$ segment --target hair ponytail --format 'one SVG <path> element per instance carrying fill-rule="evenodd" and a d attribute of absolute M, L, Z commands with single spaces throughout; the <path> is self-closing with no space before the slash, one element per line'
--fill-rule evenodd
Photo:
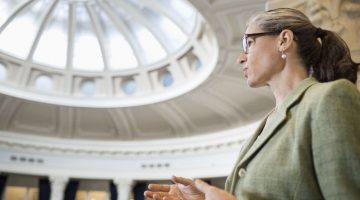
<path fill-rule="evenodd" d="M 349 80 L 355 84 L 357 79 L 357 74 L 359 67 L 359 63 L 355 63 L 351 58 L 350 51 L 344 40 L 335 33 L 327 30 L 323 30 L 318 28 L 315 33 L 315 36 L 318 36 L 321 40 L 321 50 L 319 58 L 317 62 L 312 66 L 313 70 L 313 75 L 317 80 L 321 82 L 325 82 L 339 79 L 344 78 Z"/>

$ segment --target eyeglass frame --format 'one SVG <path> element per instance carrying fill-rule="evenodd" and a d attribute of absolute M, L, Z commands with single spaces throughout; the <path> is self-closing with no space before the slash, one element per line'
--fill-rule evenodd
<path fill-rule="evenodd" d="M 248 54 L 249 49 L 248 42 L 248 38 L 251 37 L 255 38 L 257 37 L 269 35 L 276 35 L 281 33 L 281 31 L 272 31 L 270 32 L 264 32 L 258 33 L 244 34 L 244 35 L 242 39 L 243 52 L 246 54 Z"/>

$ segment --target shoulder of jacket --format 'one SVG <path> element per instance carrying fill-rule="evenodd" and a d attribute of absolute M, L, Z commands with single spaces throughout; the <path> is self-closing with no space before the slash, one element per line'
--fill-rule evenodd
<path fill-rule="evenodd" d="M 322 99 L 333 98 L 333 99 L 350 98 L 359 99 L 360 102 L 360 92 L 356 86 L 356 85 L 349 81 L 345 79 L 340 79 L 334 81 L 322 83 L 317 83 L 310 87 L 306 93 L 305 96 L 307 96 L 307 102 L 318 102 L 322 100 Z"/>
<path fill-rule="evenodd" d="M 357 91 L 356 85 L 349 81 L 345 79 L 340 79 L 335 81 L 320 83 L 314 84 L 313 87 L 310 88 L 309 92 L 317 93 L 317 94 L 321 93 L 325 94 L 331 92 L 329 93 L 334 93 L 343 91 L 352 90 Z"/>

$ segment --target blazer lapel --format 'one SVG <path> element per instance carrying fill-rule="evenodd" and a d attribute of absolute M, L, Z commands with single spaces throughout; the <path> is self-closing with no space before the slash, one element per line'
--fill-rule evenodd
<path fill-rule="evenodd" d="M 262 131 L 265 125 L 265 124 L 267 117 L 271 112 L 262 120 L 255 132 L 246 143 L 245 143 L 240 152 L 237 163 L 231 173 L 232 181 L 231 179 L 227 189 L 230 193 L 234 193 L 235 188 L 235 184 L 237 180 L 237 170 L 240 166 L 241 162 L 240 162 L 247 153 L 251 147 L 252 147 L 258 136 Z"/>
<path fill-rule="evenodd" d="M 267 128 L 267 130 L 262 130 L 261 134 L 258 133 L 256 137 L 256 141 L 251 144 L 253 144 L 246 154 L 244 155 L 239 164 L 240 167 L 244 162 L 245 162 L 255 155 L 258 150 L 269 140 L 279 125 L 286 120 L 286 112 L 282 110 L 281 111 L 280 113 L 279 110 L 275 117 L 275 119 Z M 266 118 L 264 121 L 266 122 Z"/>
<path fill-rule="evenodd" d="M 249 150 L 253 145 L 259 135 L 262 131 L 265 125 L 267 116 L 266 118 L 262 120 L 262 121 L 259 125 L 255 132 L 250 138 L 250 140 L 244 144 L 245 146 L 243 147 L 241 152 L 238 158 L 239 161 L 243 159 L 243 158 L 247 153 Z"/>
<path fill-rule="evenodd" d="M 282 123 L 286 121 L 287 117 L 287 112 L 289 108 L 296 103 L 309 87 L 318 82 L 313 78 L 308 78 L 303 81 L 300 84 L 296 89 L 291 92 L 280 107 L 275 115 L 274 120 L 267 128 L 266 130 L 263 130 L 267 117 L 263 121 L 259 127 L 257 131 L 247 146 L 247 148 L 239 162 L 237 166 L 238 168 L 254 156 L 264 145 L 272 136 L 276 131 L 276 130 Z M 261 137 L 256 137 L 259 136 Z"/>

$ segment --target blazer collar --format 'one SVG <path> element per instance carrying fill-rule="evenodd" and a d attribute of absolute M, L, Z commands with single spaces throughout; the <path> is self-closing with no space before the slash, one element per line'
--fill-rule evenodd
<path fill-rule="evenodd" d="M 243 155 L 240 155 L 241 159 L 237 166 L 241 166 L 242 164 L 246 162 L 254 156 L 264 145 L 271 137 L 275 133 L 277 128 L 284 122 L 286 121 L 287 112 L 289 108 L 290 108 L 299 101 L 307 89 L 311 86 L 317 83 L 316 79 L 311 77 L 306 79 L 305 79 L 299 84 L 297 88 L 290 92 L 283 103 L 278 109 L 276 113 L 273 121 L 267 126 L 266 130 L 263 130 L 266 120 L 270 113 L 265 117 L 257 130 L 250 140 L 247 146 L 244 148 Z M 261 137 L 260 135 L 261 132 Z"/>

